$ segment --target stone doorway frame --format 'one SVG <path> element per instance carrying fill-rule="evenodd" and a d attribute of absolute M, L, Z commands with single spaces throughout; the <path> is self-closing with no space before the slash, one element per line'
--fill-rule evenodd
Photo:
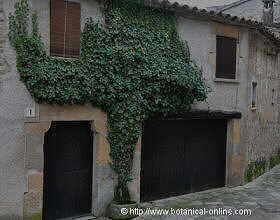
<path fill-rule="evenodd" d="M 42 219 L 43 205 L 43 189 L 44 185 L 43 181 L 44 173 L 44 152 L 43 150 L 45 134 L 51 126 L 52 121 L 90 121 L 92 130 L 94 132 L 93 151 L 93 176 L 92 199 L 92 214 L 98 216 L 104 213 L 106 207 L 111 201 L 113 197 L 113 191 L 116 180 L 116 176 L 110 168 L 109 144 L 106 138 L 107 136 L 107 115 L 99 109 L 95 108 L 90 105 L 78 106 L 67 106 L 47 105 L 36 105 L 36 117 L 31 119 L 27 119 L 24 124 L 25 146 L 25 158 L 24 165 L 26 176 L 26 189 L 23 197 L 24 219 Z"/>
<path fill-rule="evenodd" d="M 24 125 L 25 145 L 25 156 L 26 188 L 26 192 L 23 197 L 24 206 L 24 220 L 32 219 L 41 220 L 43 208 L 43 178 L 44 154 L 43 150 L 44 136 L 50 127 L 52 121 L 90 121 L 92 129 L 94 133 L 93 156 L 93 164 L 92 213 L 96 216 L 102 216 L 105 212 L 106 208 L 113 199 L 114 191 L 114 187 L 117 182 L 117 176 L 112 170 L 110 166 L 110 147 L 107 138 L 107 115 L 99 109 L 95 108 L 90 105 L 76 106 L 68 106 L 48 105 L 36 105 L 36 117 L 31 119 L 27 119 Z M 240 117 L 232 118 L 228 118 L 227 135 L 226 170 L 226 186 L 237 186 L 243 183 L 243 177 L 246 159 L 245 154 L 245 148 L 242 148 L 242 140 L 241 125 L 244 121 Z M 140 136 L 137 143 L 134 157 L 132 174 L 133 180 L 129 183 L 129 187 L 132 199 L 137 202 L 140 202 L 140 192 L 141 152 L 141 141 L 142 137 Z"/>
<path fill-rule="evenodd" d="M 227 132 L 226 157 L 226 180 L 225 182 L 227 187 L 235 187 L 244 184 L 244 175 L 246 164 L 246 152 L 247 150 L 245 146 L 244 139 L 244 134 L 241 129 L 242 125 L 245 121 L 240 118 L 238 118 L 229 120 L 228 119 Z"/>
<path fill-rule="evenodd" d="M 222 119 L 227 121 L 227 130 L 226 153 L 226 164 L 225 183 L 225 187 L 233 187 L 241 185 L 244 183 L 244 175 L 246 164 L 246 148 L 241 146 L 245 145 L 242 138 L 243 138 L 241 127 L 244 122 L 241 113 L 237 112 L 223 111 L 213 111 L 195 110 L 192 112 L 188 113 L 185 115 L 176 116 L 171 116 L 171 118 L 176 119 L 192 118 L 195 117 L 203 119 L 205 118 Z M 140 174 L 141 170 L 141 138 L 140 136 L 136 149 L 133 168 L 133 176 L 136 177 L 131 183 L 130 189 L 133 189 L 133 187 L 137 186 L 137 188 L 129 191 L 136 192 L 136 190 L 140 190 L 134 195 L 137 197 L 136 201 L 140 201 L 140 191 L 141 178 Z M 161 117 L 158 118 L 161 119 Z"/>

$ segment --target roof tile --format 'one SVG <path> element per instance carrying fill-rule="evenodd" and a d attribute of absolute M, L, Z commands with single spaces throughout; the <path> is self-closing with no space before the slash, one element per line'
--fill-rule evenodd
<path fill-rule="evenodd" d="M 244 18 L 244 17 L 240 18 L 236 16 L 233 16 L 229 14 L 225 14 L 221 12 L 216 12 L 212 10 L 208 11 L 204 9 L 200 9 L 196 7 L 191 7 L 188 5 L 183 4 L 185 5 L 180 4 L 177 2 L 173 2 L 173 3 L 168 0 L 145 0 L 145 4 L 150 7 L 160 8 L 166 10 L 172 11 L 181 15 L 189 15 L 198 17 L 204 19 L 221 22 L 228 24 L 248 27 L 248 28 L 257 30 L 258 31 L 265 36 L 271 41 L 278 47 L 280 48 L 280 38 L 279 34 L 276 34 L 273 32 L 261 22 L 254 20 Z"/>

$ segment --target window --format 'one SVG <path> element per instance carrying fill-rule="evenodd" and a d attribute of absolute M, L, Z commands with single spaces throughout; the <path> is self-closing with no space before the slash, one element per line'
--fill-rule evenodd
<path fill-rule="evenodd" d="M 254 109 L 256 108 L 256 96 L 257 82 L 252 82 L 252 97 L 251 104 L 251 108 Z"/>
<path fill-rule="evenodd" d="M 81 10 L 80 3 L 74 1 L 68 0 L 51 0 L 51 21 L 50 48 L 50 52 L 51 56 L 72 57 L 76 57 L 80 55 L 80 34 L 81 30 L 80 26 Z"/>
<path fill-rule="evenodd" d="M 217 36 L 217 41 L 216 39 L 217 44 L 216 53 L 216 78 L 231 79 L 236 79 L 236 63 L 237 43 L 237 39 L 228 37 L 221 36 Z"/>

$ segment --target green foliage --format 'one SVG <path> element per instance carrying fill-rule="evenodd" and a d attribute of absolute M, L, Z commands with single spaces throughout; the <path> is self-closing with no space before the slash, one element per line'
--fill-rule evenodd
<path fill-rule="evenodd" d="M 245 182 L 247 183 L 252 181 L 258 177 L 264 174 L 266 170 L 266 160 L 262 158 L 262 159 L 252 162 L 249 164 L 247 170 L 246 168 L 245 177 Z"/>
<path fill-rule="evenodd" d="M 28 0 L 21 0 L 15 6 L 15 13 L 10 15 L 10 27 L 9 38 L 17 53 L 17 66 L 20 76 L 33 98 L 39 103 L 60 104 L 78 104 L 91 103 L 107 112 L 109 133 L 108 138 L 111 148 L 110 155 L 112 159 L 112 168 L 118 174 L 119 182 L 115 191 L 115 201 L 124 202 L 130 200 L 127 184 L 131 179 L 131 171 L 135 146 L 141 131 L 142 122 L 155 114 L 162 114 L 187 112 L 194 101 L 201 101 L 206 99 L 207 89 L 202 79 L 200 69 L 191 61 L 187 47 L 180 39 L 176 29 L 176 21 L 173 14 L 166 11 L 144 7 L 141 0 L 118 0 L 107 1 L 106 8 L 106 25 L 95 23 L 90 17 L 86 23 L 82 34 L 81 47 L 81 55 L 79 59 L 64 59 L 48 56 L 38 31 L 37 16 L 33 15 L 31 20 L 29 15 Z M 32 29 L 30 34 L 28 23 L 32 23 Z"/>
<path fill-rule="evenodd" d="M 269 160 L 265 160 L 265 158 L 262 158 L 256 161 L 250 163 L 247 168 L 245 174 L 245 182 L 250 182 L 258 177 L 262 175 L 266 172 L 266 165 L 270 167 L 268 167 L 269 170 L 276 166 L 280 164 L 280 151 L 278 151 L 278 153 L 272 156 L 271 156 Z"/>
<path fill-rule="evenodd" d="M 271 169 L 276 166 L 280 164 L 280 151 L 278 151 L 278 153 L 270 158 L 270 162 L 269 167 Z"/>

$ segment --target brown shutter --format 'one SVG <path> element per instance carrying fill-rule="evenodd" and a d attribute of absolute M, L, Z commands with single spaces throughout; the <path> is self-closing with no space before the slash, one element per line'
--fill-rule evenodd
<path fill-rule="evenodd" d="M 236 58 L 237 44 L 237 40 L 233 38 L 225 37 L 221 36 L 217 36 L 217 40 L 216 61 L 216 78 L 235 79 L 236 77 Z"/>
<path fill-rule="evenodd" d="M 80 38 L 81 30 L 80 26 L 81 10 L 80 4 L 75 2 L 71 2 L 69 1 L 66 6 L 67 10 L 66 29 L 66 36 L 65 55 L 68 57 L 75 57 L 80 55 Z"/>
<path fill-rule="evenodd" d="M 50 52 L 51 56 L 74 57 L 80 56 L 80 26 L 81 8 L 79 3 L 69 1 L 61 0 L 51 0 L 51 41 L 50 45 L 51 47 Z"/>
<path fill-rule="evenodd" d="M 51 56 L 64 56 L 64 49 L 65 29 L 65 14 L 66 16 L 65 5 L 66 7 L 64 0 L 51 0 L 51 23 L 50 44 L 50 52 Z"/>

